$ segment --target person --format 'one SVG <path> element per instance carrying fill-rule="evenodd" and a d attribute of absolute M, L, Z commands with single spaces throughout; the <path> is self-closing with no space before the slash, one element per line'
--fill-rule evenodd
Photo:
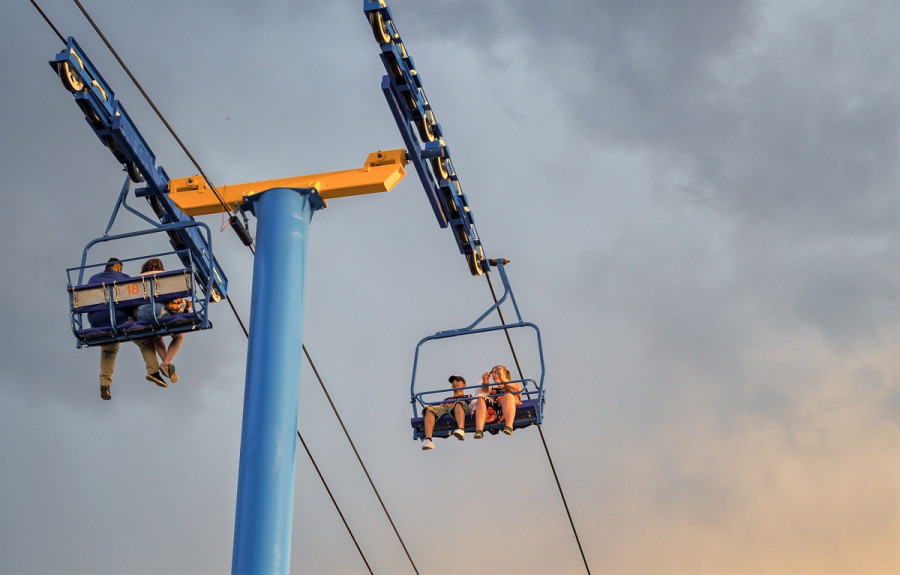
<path fill-rule="evenodd" d="M 475 429 L 474 439 L 483 439 L 484 426 L 487 421 L 489 410 L 500 415 L 499 420 L 506 424 L 502 430 L 505 435 L 513 435 L 513 425 L 515 418 L 516 406 L 522 403 L 520 397 L 522 390 L 522 384 L 515 382 L 511 382 L 511 376 L 509 370 L 504 365 L 497 365 L 482 375 L 482 385 L 480 392 L 475 400 Z M 503 394 L 496 397 L 489 397 L 489 395 Z M 489 379 L 492 379 L 495 385 L 491 386 Z"/>
<path fill-rule="evenodd" d="M 152 341 L 160 360 L 160 372 L 173 383 L 178 382 L 178 375 L 172 362 L 183 344 L 184 333 L 171 334 L 171 342 L 167 347 L 163 336 L 156 336 Z M 179 298 L 165 304 L 157 302 L 152 304 L 142 304 L 137 307 L 135 313 L 135 319 L 142 321 L 152 321 L 156 318 L 160 318 L 166 315 L 190 311 L 190 301 Z M 152 275 L 165 270 L 162 261 L 158 258 L 149 258 L 142 266 L 140 275 Z"/>
<path fill-rule="evenodd" d="M 101 390 L 100 395 L 103 400 L 110 400 L 112 379 L 119 349 L 119 342 L 100 345 L 100 369 L 99 378 Z M 159 374 L 160 369 L 153 343 L 147 339 L 133 341 L 139 348 L 145 364 L 147 374 L 145 378 L 161 387 L 167 387 L 166 383 Z M 87 284 L 101 284 L 130 279 L 128 275 L 122 272 L 123 266 L 122 262 L 116 258 L 110 258 L 102 272 L 92 275 Z M 92 327 L 103 327 L 112 325 L 109 310 L 103 310 L 88 313 L 88 321 Z M 116 308 L 115 313 L 115 322 L 119 324 L 128 320 L 128 311 Z"/>
<path fill-rule="evenodd" d="M 452 414 L 457 424 L 457 428 L 452 432 L 453 436 L 460 440 L 465 440 L 465 418 L 470 412 L 469 400 L 472 396 L 463 393 L 466 383 L 463 377 L 456 375 L 451 375 L 448 380 L 454 391 L 452 396 L 448 397 L 439 405 L 428 405 L 423 410 L 425 438 L 422 449 L 429 450 L 434 448 L 432 437 L 433 431 L 436 421 L 446 414 Z"/>

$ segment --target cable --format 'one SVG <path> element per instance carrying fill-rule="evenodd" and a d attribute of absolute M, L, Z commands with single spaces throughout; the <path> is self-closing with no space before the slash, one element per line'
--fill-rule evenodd
<path fill-rule="evenodd" d="M 584 564 L 586 571 L 590 575 L 590 569 L 571 514 L 558 476 L 543 432 L 542 426 L 538 425 L 539 434 L 544 448 L 555 480 L 570 524 Z"/>
<path fill-rule="evenodd" d="M 190 152 L 163 115 L 124 62 L 82 5 L 79 0 L 73 0 L 98 35 L 123 69 L 135 85 L 159 118 L 207 183 L 217 199 L 226 211 L 231 215 L 235 215 L 235 211 L 233 207 L 223 199 L 215 187 L 202 169 L 197 161 Z"/>
<path fill-rule="evenodd" d="M 566 513 L 574 536 L 582 558 L 586 571 L 590 575 L 590 569 L 575 525 L 559 478 L 557 473 L 543 432 L 542 425 L 537 425 L 541 440 Z M 504 330 L 514 360 L 519 374 L 519 379 L 524 379 L 524 375 L 508 330 Z M 499 302 L 491 280 L 489 272 L 485 276 L 495 304 Z M 499 306 L 496 309 L 502 325 L 506 325 L 502 312 Z"/>
<path fill-rule="evenodd" d="M 302 349 L 320 384 L 344 432 L 347 439 L 351 446 L 356 457 L 362 468 L 398 539 L 414 571 L 418 575 L 419 572 L 397 528 L 380 495 L 347 430 L 327 390 L 324 385 L 307 349 L 303 343 Z"/>
<path fill-rule="evenodd" d="M 510 336 L 509 330 L 504 329 L 505 335 L 513 357 L 520 379 L 524 379 L 523 371 L 522 369 Z M 484 274 L 487 280 L 490 291 L 495 304 L 499 302 L 493 285 L 489 273 L 486 274 Z M 496 308 L 500 321 L 501 325 L 506 325 L 501 308 L 499 306 Z"/>
<path fill-rule="evenodd" d="M 297 435 L 316 471 L 334 505 L 337 510 L 340 517 L 351 537 L 370 574 L 374 575 L 372 570 L 361 549 L 351 529 L 339 507 L 330 489 L 314 459 L 298 428 Z"/>
<path fill-rule="evenodd" d="M 249 332 L 243 321 L 232 300 L 229 293 L 226 298 L 231 308 L 233 313 L 246 337 L 249 339 Z"/>
<path fill-rule="evenodd" d="M 47 15 L 43 11 L 38 5 L 35 0 L 31 0 L 32 4 L 39 13 L 50 27 L 64 44 L 67 42 L 65 38 L 54 25 Z"/>
<path fill-rule="evenodd" d="M 322 474 L 303 437 L 298 428 L 297 435 L 309 459 L 343 523 L 361 558 L 365 564 L 370 574 L 374 575 L 372 570 L 350 526 L 340 508 L 326 480 Z M 306 349 L 305 344 L 301 346 L 326 396 L 353 448 L 361 465 L 362 462 L 336 409 L 315 366 L 312 361 L 311 357 Z M 235 307 L 229 294 L 227 300 L 246 337 L 249 337 L 249 333 L 243 321 Z M 363 466 L 366 475 L 385 511 L 392 526 L 394 525 L 364 465 Z M 405 551 L 407 551 L 401 537 L 400 541 Z M 399 538 L 399 534 L 394 526 L 395 532 Z M 406 556 L 409 557 L 408 551 Z"/>

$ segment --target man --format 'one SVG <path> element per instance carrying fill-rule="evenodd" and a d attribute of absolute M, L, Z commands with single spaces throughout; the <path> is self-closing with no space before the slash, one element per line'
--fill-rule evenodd
<path fill-rule="evenodd" d="M 110 388 L 119 348 L 119 342 L 114 342 L 109 344 L 101 345 L 100 368 L 99 378 L 101 387 L 100 393 L 102 400 L 111 400 Z M 168 387 L 159 372 L 159 365 L 153 343 L 151 338 L 133 341 L 139 348 L 144 359 L 147 372 L 146 379 L 162 387 Z M 88 281 L 88 285 L 106 284 L 131 278 L 122 272 L 123 266 L 122 262 L 116 258 L 110 258 L 104 270 L 92 276 Z M 91 327 L 101 327 L 110 326 L 110 311 L 106 310 L 87 313 Z M 129 315 L 125 310 L 115 309 L 115 320 L 117 324 L 127 321 Z"/>
<path fill-rule="evenodd" d="M 448 380 L 454 391 L 452 396 L 445 398 L 444 402 L 437 406 L 429 405 L 425 407 L 423 411 L 425 438 L 422 449 L 429 450 L 434 448 L 432 437 L 433 431 L 436 421 L 446 414 L 452 414 L 456 421 L 457 427 L 451 434 L 459 440 L 465 440 L 465 418 L 471 409 L 469 403 L 470 395 L 462 393 L 466 383 L 462 376 L 451 375 Z"/>

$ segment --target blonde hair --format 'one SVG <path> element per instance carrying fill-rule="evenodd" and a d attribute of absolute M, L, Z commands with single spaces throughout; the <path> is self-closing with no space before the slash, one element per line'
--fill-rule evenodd
<path fill-rule="evenodd" d="M 511 374 L 509 370 L 503 365 L 497 365 L 493 367 L 491 371 L 492 371 L 496 369 L 501 369 L 503 373 L 506 380 L 511 380 Z"/>

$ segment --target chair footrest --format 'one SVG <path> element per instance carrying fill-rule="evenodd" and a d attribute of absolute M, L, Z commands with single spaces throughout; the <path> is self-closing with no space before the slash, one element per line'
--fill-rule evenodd
<path fill-rule="evenodd" d="M 117 341 L 128 341 L 158 336 L 211 328 L 213 323 L 207 322 L 206 327 L 202 327 L 202 318 L 195 313 L 169 315 L 159 319 L 159 327 L 153 321 L 131 321 L 119 324 L 115 330 L 111 326 L 93 327 L 77 330 L 75 334 L 81 346 L 95 346 L 108 344 Z"/>
<path fill-rule="evenodd" d="M 526 427 L 536 423 L 540 423 L 539 419 L 543 417 L 539 409 L 539 403 L 543 403 L 542 400 L 533 399 L 524 401 L 516 407 L 516 415 L 513 428 L 518 429 Z M 450 436 L 457 426 L 456 421 L 449 413 L 436 420 L 432 438 L 445 438 Z M 424 417 L 413 417 L 410 421 L 415 439 L 424 439 Z M 484 429 L 486 433 L 498 434 L 505 427 L 505 423 L 494 422 L 485 424 Z M 474 411 L 465 418 L 465 432 L 474 434 L 475 428 Z"/>

